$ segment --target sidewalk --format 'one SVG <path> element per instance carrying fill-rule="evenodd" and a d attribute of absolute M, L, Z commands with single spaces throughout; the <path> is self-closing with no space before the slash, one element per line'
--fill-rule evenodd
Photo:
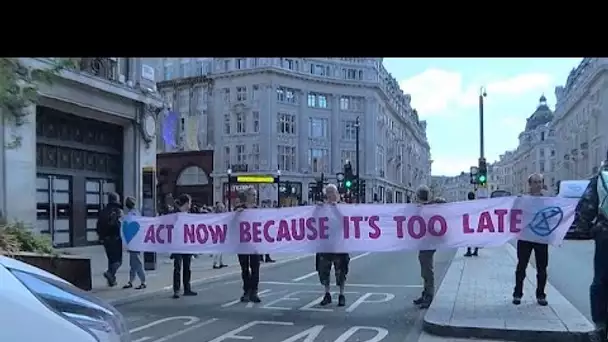
<path fill-rule="evenodd" d="M 549 283 L 546 289 L 549 306 L 543 307 L 538 305 L 534 297 L 536 284 L 536 270 L 530 265 L 526 272 L 527 276 L 524 286 L 524 297 L 521 305 L 516 306 L 511 303 L 516 263 L 516 253 L 513 246 L 507 244 L 501 247 L 481 249 L 479 257 L 466 258 L 462 256 L 464 252 L 459 250 L 447 272 L 431 306 L 424 317 L 424 330 L 432 334 L 457 338 L 476 338 L 515 341 L 546 342 L 561 341 L 568 342 L 591 341 L 594 334 L 594 326 L 564 297 Z"/>
<path fill-rule="evenodd" d="M 142 290 L 122 289 L 123 285 L 129 280 L 129 254 L 125 251 L 123 255 L 123 264 L 117 273 L 118 286 L 109 288 L 103 275 L 107 268 L 107 260 L 102 246 L 88 246 L 84 247 L 65 248 L 60 250 L 73 254 L 91 258 L 92 288 L 92 294 L 114 305 L 124 304 L 148 298 L 166 292 L 166 296 L 171 292 L 172 286 L 173 263 L 168 254 L 157 254 L 157 270 L 146 272 L 146 278 L 147 288 Z M 240 268 L 236 254 L 224 254 L 223 263 L 229 266 L 218 270 L 212 268 L 212 257 L 208 254 L 204 254 L 192 259 L 192 286 L 240 273 Z M 311 256 L 311 254 L 279 254 L 270 256 L 277 262 L 268 264 L 262 263 L 262 268 L 271 267 Z M 136 287 L 139 283 L 138 278 L 133 282 Z"/>

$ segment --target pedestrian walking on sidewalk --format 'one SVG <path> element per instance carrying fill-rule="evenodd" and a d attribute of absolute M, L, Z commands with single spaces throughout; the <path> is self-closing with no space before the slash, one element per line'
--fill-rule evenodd
<path fill-rule="evenodd" d="M 537 277 L 536 299 L 538 304 L 542 306 L 549 305 L 546 296 L 545 289 L 547 281 L 548 253 L 548 244 L 519 240 L 517 242 L 517 263 L 515 275 L 515 284 L 512 303 L 516 305 L 521 304 L 521 300 L 523 296 L 523 288 L 526 275 L 526 270 L 533 251 L 536 263 Z M 543 196 L 542 192 L 544 181 L 542 174 L 534 173 L 528 177 L 529 196 Z"/>
<path fill-rule="evenodd" d="M 227 265 L 223 263 L 222 253 L 217 253 L 213 254 L 213 269 L 217 269 L 227 267 Z M 226 209 L 222 202 L 216 202 L 215 208 L 214 209 L 215 213 L 222 213 L 226 212 Z"/>
<path fill-rule="evenodd" d="M 608 152 L 604 162 L 603 162 L 597 175 L 590 179 L 589 183 L 577 206 L 576 212 L 578 215 L 578 227 L 581 231 L 590 233 L 594 237 L 595 243 L 594 261 L 593 263 L 594 275 L 592 283 L 590 287 L 590 298 L 591 316 L 594 323 L 604 338 L 606 338 L 608 318 Z"/>
<path fill-rule="evenodd" d="M 134 288 L 137 290 L 144 289 L 146 288 L 146 278 L 144 268 L 140 258 L 140 251 L 129 251 L 129 264 L 130 262 L 129 280 L 127 284 L 123 286 L 123 289 L 133 288 L 133 282 L 136 276 L 140 279 L 140 285 Z M 125 206 L 127 210 L 127 216 L 140 216 L 140 214 L 136 208 L 136 200 L 132 197 L 127 197 L 125 200 Z"/>
<path fill-rule="evenodd" d="M 173 298 L 177 299 L 179 296 L 180 286 L 183 280 L 183 296 L 197 296 L 196 292 L 192 291 L 191 286 L 191 270 L 192 254 L 182 254 L 175 253 L 170 255 L 173 260 Z M 186 194 L 183 194 L 179 196 L 175 202 L 178 212 L 189 213 L 191 209 L 192 199 L 190 195 Z"/>
<path fill-rule="evenodd" d="M 102 274 L 110 287 L 117 286 L 116 273 L 122 263 L 122 255 L 123 251 L 120 231 L 121 225 L 121 220 L 123 213 L 119 195 L 113 192 L 107 193 L 107 203 L 100 211 L 96 226 L 96 230 L 100 241 L 104 247 L 108 262 L 108 270 Z"/>
<path fill-rule="evenodd" d="M 261 301 L 258 295 L 259 278 L 261 257 L 259 254 L 238 254 L 239 264 L 240 264 L 243 284 L 243 294 L 240 298 L 241 302 L 245 302 L 250 301 L 254 303 L 259 303 Z M 257 208 L 256 202 L 257 196 L 257 191 L 253 188 L 249 188 L 240 195 L 240 202 L 235 208 L 237 212 L 241 212 L 246 209 L 250 209 Z"/>
<path fill-rule="evenodd" d="M 333 302 L 330 291 L 330 287 L 331 269 L 333 265 L 336 280 L 336 284 L 339 288 L 338 302 L 338 306 L 345 306 L 346 302 L 344 294 L 346 279 L 348 272 L 350 257 L 348 253 L 318 253 L 316 256 L 316 269 L 318 273 L 320 282 L 324 287 L 325 293 L 320 305 L 325 306 Z M 337 188 L 334 184 L 330 184 L 325 188 L 326 192 L 327 204 L 335 205 L 339 202 L 340 196 Z"/>
<path fill-rule="evenodd" d="M 435 250 L 420 250 L 418 256 L 421 272 L 421 276 L 423 280 L 423 291 L 420 297 L 414 300 L 413 303 L 423 309 L 429 308 L 433 299 L 435 290 L 434 281 L 434 258 Z M 426 186 L 422 185 L 417 189 L 416 196 L 418 203 L 424 205 L 432 203 L 446 203 L 445 199 L 441 198 L 438 198 L 433 201 L 430 200 L 431 194 L 430 189 Z"/>
<path fill-rule="evenodd" d="M 467 251 L 464 256 L 467 257 L 478 256 L 478 247 L 473 248 L 469 247 L 467 247 Z M 475 194 L 475 193 L 471 191 L 467 195 L 467 199 L 470 200 L 475 200 L 476 195 Z"/>

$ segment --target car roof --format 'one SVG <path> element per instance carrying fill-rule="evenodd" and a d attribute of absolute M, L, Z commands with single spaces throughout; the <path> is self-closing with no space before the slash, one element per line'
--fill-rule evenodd
<path fill-rule="evenodd" d="M 65 280 L 50 273 L 44 270 L 28 264 L 12 258 L 6 256 L 0 255 L 0 264 L 6 268 L 14 269 L 25 272 L 34 274 L 69 284 L 71 284 Z"/>

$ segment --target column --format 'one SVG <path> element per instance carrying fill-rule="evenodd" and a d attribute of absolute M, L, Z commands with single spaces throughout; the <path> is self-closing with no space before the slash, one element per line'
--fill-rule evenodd
<path fill-rule="evenodd" d="M 301 89 L 298 100 L 299 100 L 299 114 L 298 112 L 299 124 L 298 130 L 299 132 L 298 143 L 298 147 L 296 150 L 298 163 L 297 167 L 298 173 L 304 168 L 309 168 L 308 158 L 309 144 L 309 140 L 308 121 L 310 117 L 308 114 L 307 105 L 307 89 Z"/>
<path fill-rule="evenodd" d="M 331 174 L 338 172 L 342 168 L 341 161 L 341 140 L 342 126 L 341 122 L 340 101 L 340 94 L 332 94 L 331 109 L 331 115 L 330 132 L 332 132 L 331 137 L 329 156 L 330 158 L 330 164 L 331 166 L 329 170 Z"/>
<path fill-rule="evenodd" d="M 364 156 L 361 162 L 362 174 L 369 175 L 374 174 L 376 162 L 375 161 L 376 155 L 375 151 L 377 143 L 375 135 L 376 131 L 375 127 L 376 123 L 376 115 L 377 117 L 376 107 L 377 101 L 372 97 L 365 97 L 365 111 L 363 116 L 361 119 L 361 134 L 360 147 L 363 151 L 362 155 Z"/>
<path fill-rule="evenodd" d="M 31 105 L 25 109 L 26 115 L 19 126 L 15 124 L 15 118 L 8 114 L 4 115 L 3 134 L 4 138 L 3 142 L 4 158 L 3 170 L 4 176 L 5 216 L 11 221 L 22 221 L 27 225 L 35 228 L 37 204 L 36 200 L 36 105 Z"/>
<path fill-rule="evenodd" d="M 276 94 L 277 86 L 273 84 L 269 84 L 266 86 L 267 94 L 267 105 L 265 110 L 267 114 L 267 118 L 265 127 L 265 131 L 261 131 L 262 142 L 259 147 L 261 148 L 263 144 L 266 148 L 265 154 L 261 152 L 267 162 L 267 170 L 270 172 L 276 172 L 278 163 L 277 138 L 277 117 Z M 267 141 L 264 141 L 264 136 Z"/>

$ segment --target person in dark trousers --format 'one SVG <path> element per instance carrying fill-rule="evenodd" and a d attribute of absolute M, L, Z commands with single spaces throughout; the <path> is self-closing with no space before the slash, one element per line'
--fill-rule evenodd
<path fill-rule="evenodd" d="M 183 296 L 197 296 L 196 292 L 192 291 L 191 286 L 191 270 L 192 254 L 176 254 L 178 253 L 170 255 L 173 260 L 173 298 L 177 299 L 179 297 L 180 286 L 183 280 L 183 287 L 184 289 Z M 191 210 L 192 200 L 189 194 L 181 194 L 174 203 L 177 208 L 177 212 L 187 213 Z"/>
<path fill-rule="evenodd" d="M 578 217 L 577 226 L 583 233 L 587 232 L 594 238 L 595 248 L 593 264 L 594 276 L 589 290 L 591 313 L 592 320 L 604 340 L 608 340 L 607 336 L 608 312 L 608 152 L 604 162 L 603 162 L 597 175 L 592 177 L 576 208 L 576 213 Z"/>
<path fill-rule="evenodd" d="M 260 303 L 261 301 L 258 295 L 259 278 L 261 258 L 260 254 L 238 254 L 238 257 L 241 270 L 243 285 L 243 294 L 240 298 L 241 302 L 245 302 L 250 301 L 254 303 Z M 238 213 L 246 209 L 250 209 L 257 208 L 256 203 L 257 191 L 252 188 L 248 188 L 241 196 L 239 204 L 234 208 Z"/>
<path fill-rule="evenodd" d="M 129 261 L 130 267 L 129 276 L 129 280 L 126 285 L 123 286 L 123 289 L 133 288 L 133 282 L 136 276 L 140 279 L 140 285 L 134 288 L 138 290 L 146 288 L 146 280 L 144 268 L 141 260 L 139 251 L 129 251 Z M 139 212 L 136 208 L 136 203 L 134 197 L 127 197 L 125 200 L 125 206 L 127 210 L 127 216 L 140 216 Z"/>
<path fill-rule="evenodd" d="M 108 203 L 100 211 L 96 226 L 97 233 L 100 241 L 104 247 L 108 262 L 108 269 L 102 274 L 110 287 L 117 286 L 116 273 L 122 263 L 122 256 L 123 252 L 121 234 L 120 235 L 121 221 L 123 213 L 119 195 L 111 191 L 107 196 Z"/>
<path fill-rule="evenodd" d="M 548 244 L 519 240 L 517 242 L 517 258 L 518 260 L 515 273 L 515 284 L 512 303 L 516 305 L 521 304 L 521 300 L 523 296 L 523 287 L 526 274 L 526 270 L 533 251 L 534 253 L 537 272 L 537 282 L 536 295 L 537 303 L 542 306 L 549 305 L 546 298 L 545 289 L 547 281 L 548 253 Z M 528 178 L 529 191 L 528 195 L 533 196 L 543 196 L 542 192 L 543 188 L 543 175 L 536 173 L 532 173 Z"/>
<path fill-rule="evenodd" d="M 478 256 L 478 247 L 475 247 L 474 249 L 470 247 L 467 247 L 467 252 L 463 255 L 466 257 Z M 475 193 L 471 191 L 467 195 L 467 199 L 470 200 L 475 200 Z"/>

